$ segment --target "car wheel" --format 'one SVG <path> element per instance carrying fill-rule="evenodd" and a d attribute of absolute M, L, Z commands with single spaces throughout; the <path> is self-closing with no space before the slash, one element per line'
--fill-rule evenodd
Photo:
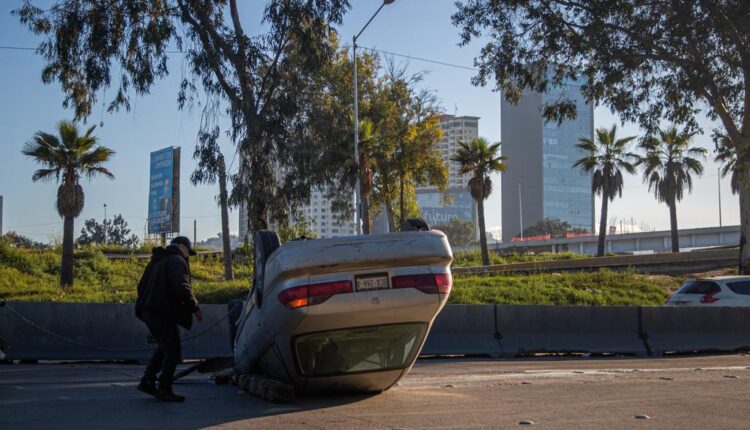
<path fill-rule="evenodd" d="M 254 266 L 253 289 L 256 295 L 256 303 L 258 307 L 262 306 L 263 291 L 262 291 L 265 267 L 266 262 L 268 258 L 275 250 L 281 246 L 280 238 L 276 232 L 269 230 L 259 230 L 253 235 L 254 255 Z"/>
<path fill-rule="evenodd" d="M 401 231 L 429 231 L 430 229 L 427 223 L 423 219 L 419 218 L 409 218 L 403 222 L 401 227 Z"/>

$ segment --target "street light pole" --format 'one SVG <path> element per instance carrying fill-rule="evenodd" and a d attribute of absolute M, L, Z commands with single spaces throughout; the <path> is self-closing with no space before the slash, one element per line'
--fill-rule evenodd
<path fill-rule="evenodd" d="M 353 38 L 353 79 L 354 107 L 354 160 L 357 167 L 356 172 L 355 194 L 354 199 L 356 232 L 359 236 L 362 233 L 361 217 L 362 219 L 361 206 L 359 153 L 358 104 L 357 62 L 357 40 L 359 37 L 381 10 L 386 5 L 392 4 L 395 0 L 384 0 L 380 6 L 363 27 Z"/>
<path fill-rule="evenodd" d="M 719 226 L 722 227 L 722 218 L 721 197 L 721 168 L 719 168 L 718 171 L 717 179 L 718 187 L 718 200 L 719 220 Z"/>
<path fill-rule="evenodd" d="M 107 233 L 107 228 L 106 224 L 107 218 L 107 203 L 103 204 L 104 210 L 104 221 L 103 225 L 104 237 L 104 242 L 106 245 Z"/>
<path fill-rule="evenodd" d="M 524 238 L 523 233 L 523 221 L 522 200 L 521 185 L 520 180 L 518 185 L 519 205 L 519 214 L 520 234 L 520 238 L 523 239 Z"/>

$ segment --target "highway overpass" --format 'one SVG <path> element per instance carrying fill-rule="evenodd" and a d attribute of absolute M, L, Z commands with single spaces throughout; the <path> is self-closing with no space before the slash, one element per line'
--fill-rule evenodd
<path fill-rule="evenodd" d="M 561 252 L 568 251 L 583 254 L 596 254 L 598 236 L 584 236 L 586 237 L 562 238 L 555 238 L 547 240 L 536 240 L 506 243 L 498 242 L 489 244 L 490 248 L 500 253 L 528 251 L 545 252 Z M 605 245 L 607 253 L 650 253 L 667 252 L 671 250 L 671 234 L 670 230 L 607 235 Z M 680 249 L 705 248 L 724 246 L 738 246 L 740 236 L 740 225 L 729 226 L 686 229 L 679 230 Z"/>

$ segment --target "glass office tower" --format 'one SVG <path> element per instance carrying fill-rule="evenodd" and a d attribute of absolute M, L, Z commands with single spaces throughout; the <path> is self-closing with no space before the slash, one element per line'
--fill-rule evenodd
<path fill-rule="evenodd" d="M 511 105 L 503 99 L 501 115 L 502 152 L 508 158 L 508 170 L 502 176 L 502 231 L 503 241 L 510 241 L 524 229 L 546 218 L 556 218 L 568 222 L 574 227 L 594 232 L 594 198 L 591 188 L 591 176 L 572 166 L 583 154 L 576 146 L 582 136 L 593 138 L 593 105 L 587 104 L 581 92 L 580 83 L 575 80 L 567 80 L 563 85 L 552 88 L 546 93 L 527 93 L 517 105 Z M 553 103 L 561 98 L 573 101 L 577 109 L 577 119 L 564 121 L 560 124 L 555 121 L 545 121 L 542 114 L 543 105 Z"/>

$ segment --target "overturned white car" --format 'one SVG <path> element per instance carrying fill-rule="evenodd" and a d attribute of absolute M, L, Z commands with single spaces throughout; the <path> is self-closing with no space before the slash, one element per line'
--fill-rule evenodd
<path fill-rule="evenodd" d="M 345 237 L 341 238 L 295 241 L 281 245 L 276 233 L 265 230 L 254 234 L 255 272 L 252 289 L 242 305 L 235 310 L 234 366 L 237 374 L 260 373 L 292 385 L 301 392 L 378 392 L 389 388 L 405 375 L 417 358 L 433 321 L 446 302 L 452 285 L 450 266 L 452 255 L 446 236 L 438 231 L 413 231 Z"/>

